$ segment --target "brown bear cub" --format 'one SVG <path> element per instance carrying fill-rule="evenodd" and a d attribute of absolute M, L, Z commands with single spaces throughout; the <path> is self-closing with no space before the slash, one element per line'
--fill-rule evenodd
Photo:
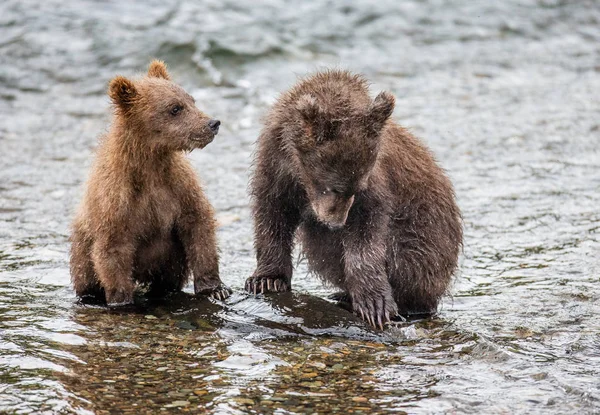
<path fill-rule="evenodd" d="M 215 221 L 213 209 L 205 196 L 192 167 L 185 156 L 185 152 L 204 147 L 214 139 L 220 124 L 218 120 L 211 119 L 197 108 L 193 98 L 180 87 L 171 81 L 163 61 L 152 61 L 147 76 L 134 81 L 118 76 L 111 81 L 108 93 L 114 104 L 115 118 L 108 133 L 101 141 L 83 200 L 72 226 L 70 267 L 73 285 L 78 296 L 112 304 L 132 303 L 136 282 L 148 286 L 151 294 L 160 296 L 182 288 L 193 273 L 195 292 L 221 299 L 228 297 L 230 292 L 222 283 L 219 276 Z"/>
<path fill-rule="evenodd" d="M 414 136 L 390 119 L 395 102 L 391 94 L 382 91 L 374 100 L 370 98 L 366 80 L 360 76 L 337 70 L 318 73 L 304 80 L 281 96 L 270 112 L 258 142 L 255 172 L 251 181 L 257 260 L 256 272 L 246 282 L 246 290 L 251 292 L 286 291 L 291 289 L 293 243 L 297 234 L 311 270 L 329 283 L 342 289 L 354 312 L 375 327 L 380 327 L 398 314 L 433 313 L 449 287 L 462 245 L 462 223 L 451 183 L 428 149 Z"/>

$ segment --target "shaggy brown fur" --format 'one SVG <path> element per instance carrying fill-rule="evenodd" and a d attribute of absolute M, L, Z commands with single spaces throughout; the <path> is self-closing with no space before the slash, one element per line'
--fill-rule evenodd
<path fill-rule="evenodd" d="M 327 71 L 309 77 L 281 96 L 269 114 L 258 142 L 255 172 L 251 182 L 255 222 L 256 272 L 246 281 L 246 289 L 251 292 L 284 291 L 291 290 L 293 241 L 297 233 L 311 270 L 345 292 L 355 312 L 373 325 L 381 327 L 396 314 L 432 313 L 447 290 L 455 269 L 462 242 L 462 226 L 451 183 L 426 147 L 415 137 L 390 119 L 394 106 L 394 96 L 384 91 L 374 99 L 370 99 L 367 83 L 362 77 L 343 71 Z"/>
<path fill-rule="evenodd" d="M 199 184 L 194 171 L 183 152 L 207 146 L 218 132 L 219 121 L 211 119 L 196 108 L 193 98 L 180 87 L 170 81 L 165 65 L 159 61 L 153 61 L 149 67 L 148 76 L 135 81 L 118 76 L 111 81 L 108 92 L 115 106 L 115 118 L 108 134 L 101 142 L 82 203 L 72 226 L 70 267 L 73 285 L 78 296 L 95 298 L 111 304 L 132 302 L 136 282 L 149 285 L 152 293 L 159 295 L 182 288 L 193 272 L 195 292 L 209 294 L 217 298 L 226 298 L 230 291 L 222 285 L 219 275 L 214 213 Z"/>

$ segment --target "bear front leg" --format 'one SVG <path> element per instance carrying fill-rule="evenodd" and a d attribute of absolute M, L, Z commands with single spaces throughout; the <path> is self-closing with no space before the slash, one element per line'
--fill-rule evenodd
<path fill-rule="evenodd" d="M 71 281 L 77 296 L 86 301 L 101 302 L 105 302 L 105 294 L 95 273 L 91 255 L 92 242 L 80 229 L 76 222 L 70 239 L 71 243 L 70 256 L 70 267 Z"/>
<path fill-rule="evenodd" d="M 300 215 L 298 206 L 299 200 L 285 191 L 280 192 L 277 187 L 273 187 L 271 183 L 260 183 L 261 188 L 267 184 L 268 188 L 254 189 L 254 202 L 253 211 L 254 215 L 255 245 L 257 260 L 257 266 L 253 275 L 246 280 L 245 290 L 253 294 L 271 292 L 282 292 L 291 291 L 291 282 L 293 270 L 292 255 L 294 236 L 300 221 Z"/>
<path fill-rule="evenodd" d="M 94 242 L 92 249 L 92 259 L 97 276 L 100 284 L 104 289 L 107 305 L 121 305 L 133 303 L 133 298 L 135 286 L 132 276 L 133 259 L 135 251 L 135 247 L 132 240 L 115 237 L 102 237 Z"/>
<path fill-rule="evenodd" d="M 379 215 L 369 218 L 370 215 L 364 215 L 363 219 L 368 218 L 355 226 L 350 225 L 344 237 L 344 270 L 345 284 L 353 311 L 372 326 L 383 330 L 383 326 L 398 314 L 398 308 L 393 296 L 393 292 L 387 276 L 386 267 L 386 236 L 387 222 L 385 217 Z"/>
<path fill-rule="evenodd" d="M 177 230 L 183 244 L 189 266 L 193 273 L 195 294 L 206 295 L 219 300 L 223 300 L 229 297 L 232 291 L 222 283 L 219 274 L 219 261 L 216 234 L 216 225 L 212 209 L 206 200 L 203 209 L 195 209 L 183 214 L 177 224 Z"/>

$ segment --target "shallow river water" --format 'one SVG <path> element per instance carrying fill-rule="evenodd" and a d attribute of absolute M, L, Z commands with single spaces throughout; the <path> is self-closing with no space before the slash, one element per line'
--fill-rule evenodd
<path fill-rule="evenodd" d="M 259 2 L 226 0 L 117 2 L 4 0 L 0 4 L 0 413 L 281 413 L 600 413 L 600 3 L 596 1 L 351 1 Z M 429 144 L 454 182 L 464 218 L 465 247 L 455 285 L 435 318 L 399 323 L 383 332 L 372 332 L 350 314 L 325 300 L 330 291 L 307 272 L 303 261 L 298 260 L 293 294 L 253 298 L 242 292 L 244 279 L 253 271 L 252 225 L 246 192 L 252 152 L 262 116 L 279 92 L 291 86 L 299 76 L 322 67 L 342 67 L 364 73 L 373 83 L 373 93 L 385 88 L 397 95 L 395 118 Z M 140 299 L 133 309 L 113 310 L 78 305 L 69 283 L 67 228 L 79 198 L 98 136 L 107 128 L 111 113 L 105 87 L 112 75 L 141 73 L 153 56 L 168 62 L 173 78 L 193 94 L 200 108 L 223 122 L 215 142 L 190 156 L 220 217 L 221 276 L 236 292 L 225 304 L 194 299 L 184 293 L 160 304 Z"/>

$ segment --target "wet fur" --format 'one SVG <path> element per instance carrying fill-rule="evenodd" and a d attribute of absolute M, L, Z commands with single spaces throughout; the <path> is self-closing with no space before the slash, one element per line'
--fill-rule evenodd
<path fill-rule="evenodd" d="M 86 188 L 85 195 L 72 225 L 70 263 L 72 282 L 77 296 L 110 303 L 132 303 L 136 283 L 148 285 L 152 294 L 161 296 L 181 289 L 193 273 L 195 291 L 220 297 L 229 295 L 219 279 L 216 227 L 213 209 L 203 193 L 195 173 L 183 152 L 203 147 L 213 139 L 215 133 L 207 125 L 209 118 L 195 107 L 193 98 L 178 86 L 170 82 L 165 64 L 155 60 L 150 66 L 147 77 L 134 81 L 118 76 L 109 85 L 109 94 L 115 106 L 115 117 L 108 134 L 102 138 Z M 168 113 L 173 105 L 181 105 L 182 111 L 177 116 Z"/>
<path fill-rule="evenodd" d="M 362 77 L 343 71 L 326 71 L 307 78 L 281 96 L 268 115 L 264 128 L 259 138 L 251 187 L 255 224 L 256 272 L 247 280 L 246 289 L 250 291 L 282 291 L 291 289 L 292 271 L 292 252 L 295 236 L 300 240 L 311 271 L 349 295 L 354 311 L 372 324 L 380 327 L 395 314 L 434 313 L 441 298 L 447 291 L 456 267 L 462 243 L 462 224 L 451 183 L 430 152 L 418 139 L 389 118 L 394 106 L 393 96 L 383 92 L 374 101 L 369 95 L 367 83 Z M 335 207 L 351 201 L 346 219 Z M 278 280 L 278 289 L 262 290 L 267 284 L 272 287 Z M 326 190 L 337 185 L 338 191 L 333 193 Z"/>

